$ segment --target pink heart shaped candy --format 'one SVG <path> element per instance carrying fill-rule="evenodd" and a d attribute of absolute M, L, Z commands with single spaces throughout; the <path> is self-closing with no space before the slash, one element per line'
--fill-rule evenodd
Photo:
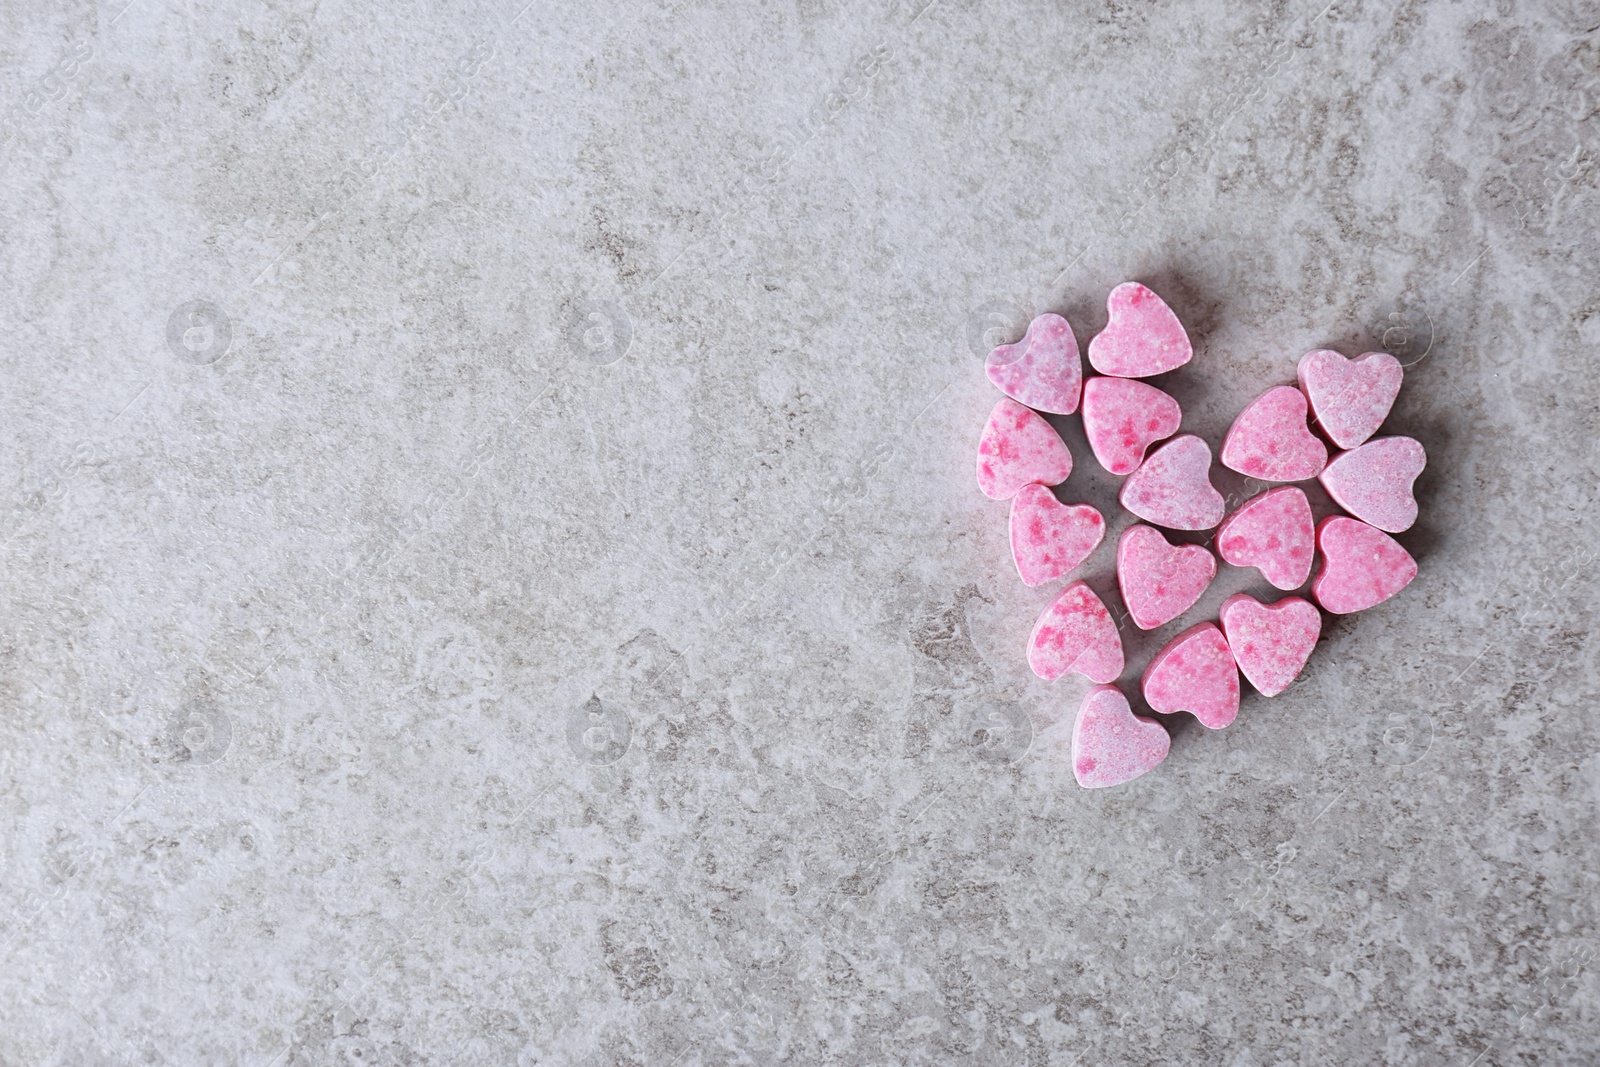
<path fill-rule="evenodd" d="M 1404 369 L 1394 356 L 1383 352 L 1368 352 L 1351 361 L 1332 350 L 1316 350 L 1305 354 L 1298 363 L 1297 379 L 1319 424 L 1337 447 L 1344 449 L 1356 448 L 1375 433 L 1389 413 L 1401 387 Z"/>
<path fill-rule="evenodd" d="M 1417 519 L 1418 507 L 1411 487 L 1426 465 L 1426 454 L 1420 443 L 1409 437 L 1394 436 L 1374 439 L 1350 451 L 1337 454 L 1320 476 L 1320 480 L 1332 499 L 1356 517 L 1381 530 L 1396 533 L 1409 529 Z"/>
<path fill-rule="evenodd" d="M 1079 673 L 1097 683 L 1110 682 L 1122 673 L 1125 661 L 1119 633 L 1103 602 L 1082 580 L 1070 583 L 1040 615 L 1029 638 L 1028 661 L 1035 674 L 1047 680 L 1054 680 L 1069 672 Z"/>
<path fill-rule="evenodd" d="M 1343 516 L 1332 516 L 1323 520 L 1317 530 L 1317 541 L 1323 555 L 1323 565 L 1312 585 L 1313 595 L 1323 608 L 1334 614 L 1346 614 L 1366 609 L 1384 601 L 1408 585 L 1418 574 L 1418 565 L 1411 555 L 1390 536 L 1361 521 Z"/>
<path fill-rule="evenodd" d="M 1181 410 L 1177 402 L 1166 393 L 1141 381 L 1116 377 L 1094 377 L 1084 383 L 1082 405 L 1083 425 L 1092 450 L 1103 467 L 1114 475 L 1126 475 L 1137 469 L 1150 445 L 1177 432 L 1181 421 Z"/>
<path fill-rule="evenodd" d="M 1083 562 L 1104 538 L 1105 522 L 1099 511 L 1089 505 L 1067 505 L 1060 502 L 1047 486 L 1031 484 L 1022 488 L 1013 499 L 1010 516 L 1010 537 L 1014 560 L 1022 581 L 1029 586 L 1036 586 L 1065 574 Z"/>
<path fill-rule="evenodd" d="M 1069 415 L 1078 409 L 1082 382 L 1082 368 L 1078 345 L 1069 323 L 1059 315 L 1047 313 L 1034 318 L 1021 342 L 996 347 L 986 359 L 986 372 L 991 382 L 1009 397 L 1035 410 Z"/>
<path fill-rule="evenodd" d="M 1312 513 L 1305 493 L 1297 487 L 1285 486 L 1266 491 L 1249 500 L 1221 524 L 1216 535 L 1217 549 L 1223 560 L 1234 566 L 1258 568 L 1271 584 L 1281 590 L 1292 590 L 1302 585 L 1310 575 L 1315 545 L 1315 531 Z"/>
<path fill-rule="evenodd" d="M 1067 447 L 1053 428 L 1039 414 L 1007 397 L 996 404 L 984 429 L 978 447 L 977 476 L 980 489 L 993 499 L 1010 499 L 1026 484 L 1057 485 L 1071 474 L 1073 462 Z"/>
<path fill-rule="evenodd" d="M 1186 434 L 1178 436 L 1158 447 L 1122 485 L 1118 496 L 1122 505 L 1137 516 L 1158 525 L 1181 530 L 1202 530 L 1217 526 L 1225 512 L 1225 500 L 1210 482 L 1211 450 L 1199 436 Z"/>
<path fill-rule="evenodd" d="M 1220 612 L 1223 631 L 1238 668 L 1262 696 L 1271 697 L 1285 690 L 1299 674 L 1314 649 L 1320 634 L 1320 614 L 1314 605 L 1299 597 L 1286 597 L 1268 607 L 1246 594 L 1237 594 L 1224 601 Z"/>
<path fill-rule="evenodd" d="M 1240 687 L 1237 667 L 1224 635 L 1214 623 L 1203 622 L 1181 633 L 1159 651 L 1145 670 L 1141 683 L 1146 700 L 1153 710 L 1163 713 L 1189 712 L 1210 730 L 1223 728 L 1235 721 L 1240 705 Z"/>
<path fill-rule="evenodd" d="M 1119 541 L 1117 556 L 1118 583 L 1130 615 L 1139 628 L 1147 630 L 1161 626 L 1183 613 L 1199 599 L 1216 575 L 1216 558 L 1202 545 L 1172 545 L 1153 527 L 1136 524 L 1124 531 Z"/>
<path fill-rule="evenodd" d="M 1308 403 L 1300 390 L 1292 386 L 1278 386 L 1268 390 L 1249 403 L 1237 417 L 1225 437 L 1220 461 L 1231 470 L 1265 481 L 1300 481 L 1316 477 L 1327 464 L 1327 447 L 1310 431 L 1307 421 Z"/>
<path fill-rule="evenodd" d="M 1079 708 L 1072 733 L 1071 754 L 1075 779 L 1083 788 L 1100 788 L 1118 785 L 1143 775 L 1165 760 L 1170 748 L 1170 736 L 1159 722 L 1133 713 L 1126 697 L 1113 685 L 1100 685 L 1087 692 Z"/>
<path fill-rule="evenodd" d="M 1140 283 L 1125 282 L 1112 290 L 1107 299 L 1108 324 L 1087 346 L 1090 364 L 1102 374 L 1131 378 L 1152 376 L 1180 367 L 1192 358 L 1192 346 L 1183 327 L 1174 312 L 1158 295 Z"/>

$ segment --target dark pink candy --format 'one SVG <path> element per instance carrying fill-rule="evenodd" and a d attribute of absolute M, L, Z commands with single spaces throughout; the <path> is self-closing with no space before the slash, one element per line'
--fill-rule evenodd
<path fill-rule="evenodd" d="M 1054 680 L 1069 672 L 1077 672 L 1098 683 L 1110 682 L 1121 674 L 1124 664 L 1122 644 L 1115 624 L 1100 598 L 1083 581 L 1074 581 L 1066 587 L 1040 615 L 1031 634 L 1027 659 L 1035 674 L 1047 680 Z"/>
<path fill-rule="evenodd" d="M 1239 669 L 1263 696 L 1271 697 L 1285 690 L 1299 674 L 1314 649 L 1320 634 L 1320 615 L 1314 605 L 1299 597 L 1288 597 L 1268 606 L 1245 594 L 1237 594 L 1224 601 L 1220 612 L 1223 631 Z"/>
<path fill-rule="evenodd" d="M 1170 736 L 1158 721 L 1133 714 L 1126 696 L 1113 685 L 1099 685 L 1085 695 L 1075 719 L 1071 744 L 1071 755 L 1075 779 L 1085 788 L 1104 788 L 1130 781 L 1150 771 L 1166 759 L 1170 749 Z"/>
<path fill-rule="evenodd" d="M 1119 586 L 1133 622 L 1141 629 L 1154 629 L 1179 616 L 1198 600 L 1215 576 L 1217 568 L 1215 557 L 1202 545 L 1171 545 L 1160 532 L 1149 526 L 1134 524 L 1123 533 L 1118 543 L 1117 568 Z"/>
<path fill-rule="evenodd" d="M 1036 586 L 1066 574 L 1085 560 L 1104 538 L 1105 521 L 1096 509 L 1087 505 L 1066 505 L 1057 500 L 1050 488 L 1033 483 L 1023 487 L 1013 499 L 1010 516 L 1010 538 L 1015 563 L 1022 581 L 1029 586 Z"/>
<path fill-rule="evenodd" d="M 1292 590 L 1302 585 L 1310 575 L 1315 547 L 1315 531 L 1311 509 L 1304 492 L 1296 486 L 1285 486 L 1266 491 L 1248 501 L 1219 527 L 1216 538 L 1218 553 L 1229 564 L 1241 567 L 1257 567 L 1270 583 L 1280 590 Z"/>
<path fill-rule="evenodd" d="M 1077 342 L 1068 322 L 1059 315 L 1047 313 L 1034 318 L 1021 342 L 996 347 L 987 358 L 986 371 L 990 381 L 1009 397 L 1035 410 L 1068 415 L 1078 409 L 1082 380 L 1082 366 Z"/>
<path fill-rule="evenodd" d="M 1070 451 L 1055 431 L 1039 414 L 1007 397 L 996 404 L 980 438 L 977 463 L 977 476 L 980 489 L 992 499 L 1010 499 L 1026 484 L 1057 485 L 1069 476 L 1073 465 Z"/>
<path fill-rule="evenodd" d="M 1085 432 L 1096 458 L 1107 471 L 1116 475 L 1126 475 L 1137 469 L 1150 445 L 1177 432 L 1181 422 L 1181 409 L 1173 398 L 1157 388 L 1133 379 L 1113 377 L 1096 377 L 1088 380 L 1083 387 L 1082 413 Z"/>
<path fill-rule="evenodd" d="M 1418 574 L 1418 564 L 1400 544 L 1386 534 L 1359 520 L 1341 516 L 1325 518 L 1318 528 L 1317 539 L 1325 561 L 1313 584 L 1313 595 L 1321 606 L 1333 614 L 1347 614 L 1371 607 L 1391 597 L 1409 584 Z"/>
<path fill-rule="evenodd" d="M 1220 729 L 1235 721 L 1240 705 L 1240 687 L 1237 667 L 1224 635 L 1214 623 L 1203 622 L 1181 633 L 1158 652 L 1144 672 L 1141 684 L 1146 700 L 1152 709 L 1161 713 L 1190 712 L 1207 728 Z"/>
<path fill-rule="evenodd" d="M 1307 423 L 1308 403 L 1299 389 L 1292 386 L 1278 386 L 1265 391 L 1243 409 L 1228 431 L 1221 450 L 1221 463 L 1232 470 L 1265 481 L 1300 481 L 1316 477 L 1327 463 L 1327 448 L 1310 430 Z"/>

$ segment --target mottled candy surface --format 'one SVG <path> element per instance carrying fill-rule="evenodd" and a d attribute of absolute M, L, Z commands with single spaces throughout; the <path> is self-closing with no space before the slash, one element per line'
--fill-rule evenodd
<path fill-rule="evenodd" d="M 1351 514 L 1377 528 L 1392 533 L 1402 532 L 1412 526 L 1417 518 L 1418 507 L 1413 494 L 1413 483 L 1426 466 L 1426 454 L 1421 444 L 1412 438 L 1396 436 L 1374 439 L 1350 451 L 1337 454 L 1322 473 L 1320 480 L 1332 499 Z"/>
<path fill-rule="evenodd" d="M 1084 383 L 1082 406 L 1083 425 L 1091 448 L 1100 464 L 1113 475 L 1127 475 L 1137 469 L 1150 445 L 1177 432 L 1181 422 L 1181 410 L 1176 400 L 1161 390 L 1137 380 L 1115 377 L 1094 377 Z"/>
<path fill-rule="evenodd" d="M 1151 523 L 1178 530 L 1202 530 L 1216 526 L 1224 518 L 1225 500 L 1210 482 L 1211 449 L 1203 440 L 1195 435 L 1180 435 L 1158 447 L 1123 484 L 1118 499 L 1127 510 Z"/>
<path fill-rule="evenodd" d="M 1298 363 L 1297 379 L 1318 424 L 1338 448 L 1350 449 L 1360 445 L 1377 431 L 1390 411 L 1402 384 L 1403 368 L 1395 356 L 1382 352 L 1368 352 L 1352 360 L 1332 350 L 1316 350 L 1305 354 Z"/>
<path fill-rule="evenodd" d="M 1047 680 L 1054 680 L 1069 672 L 1079 673 L 1097 683 L 1110 682 L 1119 676 L 1124 666 L 1122 643 L 1115 624 L 1101 599 L 1081 580 L 1068 585 L 1041 614 L 1035 625 L 1029 642 L 1028 661 L 1035 674 Z"/>
<path fill-rule="evenodd" d="M 996 348 L 987 356 L 986 373 L 991 382 L 1009 397 L 1030 408 L 1051 413 L 1070 414 L 1078 410 L 1082 381 L 1082 364 L 1075 336 L 1066 318 L 1047 312 L 1033 319 L 1022 341 Z"/>
<path fill-rule="evenodd" d="M 1133 621 L 1142 629 L 1154 629 L 1179 616 L 1198 600 L 1216 575 L 1217 563 L 1211 552 L 1202 545 L 1171 545 L 1157 529 L 1137 523 L 1124 531 L 1118 543 L 1117 574 L 1120 589 Z"/>
<path fill-rule="evenodd" d="M 1246 594 L 1237 594 L 1224 601 L 1220 613 L 1223 632 L 1239 669 L 1262 696 L 1271 697 L 1285 690 L 1299 674 L 1314 649 L 1320 634 L 1320 614 L 1314 605 L 1300 597 L 1286 597 L 1271 605 L 1265 605 Z"/>
<path fill-rule="evenodd" d="M 1192 347 L 1186 332 L 1174 312 L 1158 295 L 1140 283 L 1125 282 L 1112 290 L 1107 299 L 1108 323 L 1088 346 L 1089 363 L 1101 374 L 1135 378 L 1157 375 L 1180 367 L 1192 358 Z"/>
<path fill-rule="evenodd" d="M 1302 585 L 1310 575 L 1315 547 L 1315 529 L 1309 501 L 1302 490 L 1292 485 L 1269 490 L 1252 498 L 1226 519 L 1218 529 L 1216 539 L 1218 553 L 1226 563 L 1241 567 L 1256 567 L 1271 584 L 1280 590 L 1292 590 Z"/>
<path fill-rule="evenodd" d="M 1327 463 L 1327 447 L 1310 431 L 1307 421 L 1308 406 L 1305 396 L 1294 386 L 1278 386 L 1268 390 L 1249 403 L 1241 412 L 1228 431 L 1221 450 L 1221 463 L 1230 469 L 1264 481 L 1301 481 L 1316 477 Z"/>
<path fill-rule="evenodd" d="M 1010 537 L 1013 556 L 1020 576 L 1025 585 L 1036 586 L 1066 574 L 1089 556 L 1105 536 L 1105 522 L 1099 511 L 1089 505 L 1069 505 L 1061 503 L 1047 486 L 1031 484 L 1022 488 L 1013 499 L 1010 516 Z"/>
<path fill-rule="evenodd" d="M 1071 755 L 1075 779 L 1085 788 L 1100 788 L 1118 785 L 1143 775 L 1164 761 L 1170 749 L 1170 736 L 1159 722 L 1133 713 L 1125 695 L 1113 685 L 1100 685 L 1090 690 L 1083 699 L 1074 723 L 1071 744 Z"/>
<path fill-rule="evenodd" d="M 1216 623 L 1204 622 L 1184 631 L 1167 644 L 1153 657 L 1142 676 L 1141 685 L 1146 700 L 1153 710 L 1163 713 L 1189 712 L 1208 728 L 1219 729 L 1229 725 L 1236 719 L 1240 702 L 1240 685 L 1237 667 L 1226 639 Z"/>
<path fill-rule="evenodd" d="M 996 499 L 1010 499 L 1026 484 L 1057 485 L 1071 474 L 1073 462 L 1066 445 L 1054 429 L 1038 413 L 1007 397 L 996 404 L 980 438 L 977 461 L 978 486 L 986 495 Z"/>
<path fill-rule="evenodd" d="M 1359 520 L 1343 516 L 1333 516 L 1324 520 L 1317 529 L 1317 540 L 1323 555 L 1323 564 L 1313 584 L 1312 594 L 1323 608 L 1334 614 L 1346 614 L 1363 610 L 1382 602 L 1406 587 L 1418 574 L 1418 565 L 1411 555 L 1389 535 Z"/>

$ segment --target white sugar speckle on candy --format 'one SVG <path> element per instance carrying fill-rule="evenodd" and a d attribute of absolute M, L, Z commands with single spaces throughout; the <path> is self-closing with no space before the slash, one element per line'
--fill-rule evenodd
<path fill-rule="evenodd" d="M 1037 413 L 1007 397 L 996 404 L 980 438 L 977 463 L 977 479 L 981 491 L 994 499 L 1010 499 L 1026 484 L 1057 485 L 1071 475 L 1073 457 L 1056 431 Z"/>
<path fill-rule="evenodd" d="M 1132 379 L 1115 377 L 1096 377 L 1088 380 L 1083 386 L 1082 415 L 1085 433 L 1096 458 L 1107 471 L 1116 475 L 1127 475 L 1138 468 L 1151 444 L 1178 432 L 1182 415 L 1179 404 L 1166 393 L 1146 383 Z"/>
<path fill-rule="evenodd" d="M 1200 530 L 1213 528 L 1222 520 L 1225 512 L 1225 500 L 1210 482 L 1211 449 L 1200 437 L 1185 434 L 1176 437 L 1157 448 L 1123 484 L 1118 499 L 1127 510 L 1151 523 L 1177 530 Z"/>
<path fill-rule="evenodd" d="M 1090 690 L 1083 699 L 1074 722 L 1071 745 L 1071 756 L 1075 778 L 1084 788 L 1100 788 L 1118 785 L 1142 776 L 1165 760 L 1170 750 L 1170 736 L 1159 722 L 1133 713 L 1125 695 L 1113 685 L 1100 685 Z"/>
<path fill-rule="evenodd" d="M 1068 415 L 1078 410 L 1082 381 L 1082 364 L 1075 336 L 1067 320 L 1057 314 L 1047 313 L 1034 318 L 1021 342 L 996 347 L 987 357 L 986 372 L 991 382 L 1009 397 L 1035 410 Z"/>
<path fill-rule="evenodd" d="M 1097 683 L 1113 682 L 1121 673 L 1125 663 L 1120 635 L 1105 605 L 1085 582 L 1075 581 L 1067 586 L 1040 615 L 1031 633 L 1028 650 L 1028 662 L 1036 675 L 1051 681 L 1070 672 L 1079 673 Z"/>

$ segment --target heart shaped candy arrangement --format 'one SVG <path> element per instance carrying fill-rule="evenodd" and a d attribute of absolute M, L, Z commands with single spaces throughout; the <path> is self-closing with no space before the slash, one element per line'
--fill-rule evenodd
<path fill-rule="evenodd" d="M 1094 552 L 1106 534 L 1104 517 L 1088 504 L 1062 504 L 1050 489 L 1070 476 L 1074 457 L 1041 414 L 1081 414 L 1090 449 L 1105 471 L 1125 477 L 1117 499 L 1144 523 L 1127 528 L 1116 547 L 1117 581 L 1131 621 L 1144 631 L 1172 622 L 1197 603 L 1218 573 L 1217 558 L 1203 545 L 1173 544 L 1158 530 L 1215 531 L 1215 551 L 1229 566 L 1255 568 L 1276 589 L 1290 593 L 1310 582 L 1311 601 L 1293 594 L 1267 605 L 1244 593 L 1224 600 L 1218 621 L 1202 621 L 1177 635 L 1153 656 L 1139 683 L 1146 701 L 1159 714 L 1190 713 L 1209 729 L 1228 727 L 1240 711 L 1240 673 L 1265 698 L 1285 691 L 1303 669 L 1321 634 L 1321 612 L 1345 614 L 1371 607 L 1401 591 L 1417 574 L 1417 562 L 1390 535 L 1410 528 L 1418 514 L 1411 487 L 1427 462 L 1422 445 L 1407 436 L 1374 437 L 1398 395 L 1404 371 L 1393 355 L 1374 351 L 1352 360 L 1328 349 L 1310 352 L 1299 361 L 1296 385 L 1273 386 L 1245 406 L 1224 437 L 1219 458 L 1224 467 L 1264 482 L 1319 481 L 1332 501 L 1347 512 L 1315 523 L 1307 494 L 1295 485 L 1276 486 L 1248 500 L 1231 514 L 1210 478 L 1212 448 L 1200 437 L 1179 432 L 1182 412 L 1172 396 L 1141 380 L 1189 363 L 1193 348 L 1178 317 L 1160 297 L 1141 284 L 1127 281 L 1108 295 L 1108 325 L 1088 345 L 1088 360 L 1100 376 L 1084 379 L 1077 341 L 1067 320 L 1051 313 L 1036 317 L 1021 342 L 996 348 L 987 359 L 987 376 L 1003 393 L 979 439 L 978 486 L 990 498 L 1011 501 L 1010 540 L 1018 574 L 1029 587 L 1067 577 Z M 1115 682 L 1126 667 L 1121 638 L 1112 614 L 1085 581 L 1073 580 L 1054 598 L 1035 624 L 1026 654 L 1033 672 L 1049 681 L 1074 672 L 1096 683 L 1078 709 L 1071 740 L 1073 771 L 1087 789 L 1116 785 L 1141 776 L 1168 758 L 1169 736 L 1159 721 L 1135 714 Z M 1317 553 L 1322 567 L 1310 578 Z"/>

